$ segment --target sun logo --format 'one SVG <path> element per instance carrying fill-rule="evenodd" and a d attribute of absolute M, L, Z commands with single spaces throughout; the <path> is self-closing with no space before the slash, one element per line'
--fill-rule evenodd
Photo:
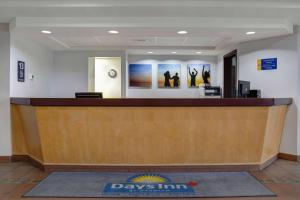
<path fill-rule="evenodd" d="M 138 174 L 140 175 L 136 175 L 128 179 L 127 182 L 138 183 L 168 183 L 172 181 L 168 178 L 158 174 Z"/>

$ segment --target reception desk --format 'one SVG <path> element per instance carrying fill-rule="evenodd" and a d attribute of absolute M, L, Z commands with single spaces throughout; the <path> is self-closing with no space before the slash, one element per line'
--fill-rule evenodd
<path fill-rule="evenodd" d="M 261 99 L 71 99 L 49 98 L 11 98 L 12 125 L 13 139 L 13 154 L 15 159 L 27 158 L 47 171 L 60 170 L 166 170 L 252 170 L 264 168 L 277 158 L 283 130 L 287 108 L 292 102 L 291 98 L 275 99 L 277 98 Z"/>

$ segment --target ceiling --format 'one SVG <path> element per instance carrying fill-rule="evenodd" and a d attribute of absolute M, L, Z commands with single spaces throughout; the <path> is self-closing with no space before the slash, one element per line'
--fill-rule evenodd
<path fill-rule="evenodd" d="M 215 55 L 221 50 L 230 45 L 242 42 L 284 35 L 293 34 L 293 25 L 300 25 L 300 0 L 294 0 L 175 0 L 59 0 L 0 0 L 0 23 L 10 23 L 10 30 L 16 37 L 25 38 L 43 44 L 54 50 L 126 50 L 131 54 L 146 54 L 150 51 L 159 54 L 170 54 L 175 51 L 179 54 L 194 54 L 201 51 L 204 55 Z M 53 33 L 49 35 L 42 34 L 40 30 L 49 30 Z M 117 30 L 120 34 L 113 35 L 108 33 L 109 30 Z M 189 32 L 183 36 L 176 33 L 181 30 Z M 249 31 L 256 31 L 255 35 L 245 35 Z"/>

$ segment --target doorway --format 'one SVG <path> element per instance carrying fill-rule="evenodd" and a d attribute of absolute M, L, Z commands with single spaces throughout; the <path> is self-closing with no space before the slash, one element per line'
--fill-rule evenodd
<path fill-rule="evenodd" d="M 229 53 L 224 56 L 224 88 L 223 86 L 224 92 L 224 98 L 234 98 L 236 97 L 237 85 L 237 50 L 235 50 Z"/>
<path fill-rule="evenodd" d="M 103 94 L 103 98 L 121 98 L 122 94 L 121 79 L 121 58 L 119 57 L 90 57 L 89 60 L 89 73 L 88 88 L 89 92 L 102 92 Z"/>

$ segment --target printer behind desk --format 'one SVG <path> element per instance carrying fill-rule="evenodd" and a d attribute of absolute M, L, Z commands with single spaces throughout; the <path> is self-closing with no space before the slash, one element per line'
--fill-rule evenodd
<path fill-rule="evenodd" d="M 217 97 L 217 96 L 221 97 L 221 88 L 216 86 L 205 86 L 204 88 L 205 92 L 205 96 L 212 97 Z"/>

